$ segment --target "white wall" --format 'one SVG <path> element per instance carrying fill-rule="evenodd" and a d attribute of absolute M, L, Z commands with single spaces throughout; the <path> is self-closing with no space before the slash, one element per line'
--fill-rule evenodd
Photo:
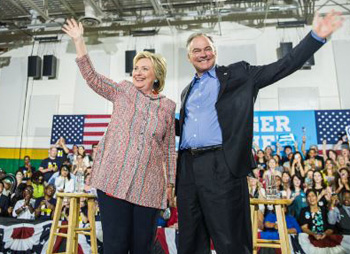
<path fill-rule="evenodd" d="M 60 44 L 37 44 L 33 47 L 28 46 L 13 50 L 3 55 L 26 62 L 33 49 L 34 55 L 54 54 L 59 58 L 57 79 L 28 80 L 27 107 L 25 113 L 24 135 L 22 141 L 22 147 L 43 148 L 48 147 L 50 138 L 47 132 L 52 123 L 52 114 L 102 114 L 111 113 L 111 104 L 92 92 L 85 86 L 75 63 L 75 53 L 73 45 L 68 37 L 63 36 Z M 255 106 L 256 110 L 317 109 L 337 109 L 341 107 L 338 88 L 332 43 L 335 40 L 350 40 L 349 20 L 344 26 L 315 56 L 316 65 L 310 70 L 302 70 L 267 88 L 261 90 Z M 185 42 L 187 38 L 193 31 L 178 32 L 174 29 L 162 28 L 158 36 L 152 37 L 141 37 L 137 38 L 127 37 L 99 38 L 100 44 L 88 46 L 88 50 L 97 70 L 101 73 L 117 81 L 131 78 L 124 73 L 125 50 L 135 49 L 140 51 L 146 48 L 154 48 L 167 59 L 168 67 L 168 74 L 164 94 L 177 103 L 177 111 L 179 111 L 181 90 L 190 82 L 194 72 L 187 60 L 185 48 Z M 227 56 L 238 50 L 248 50 L 240 55 L 242 59 L 233 59 L 256 61 L 251 64 L 266 64 L 277 60 L 276 49 L 282 41 L 293 41 L 294 45 L 311 29 L 297 29 L 279 30 L 272 28 L 255 29 L 232 23 L 221 23 L 222 35 L 218 35 L 218 27 L 209 33 L 213 35 L 218 49 L 218 63 L 228 61 Z M 7 82 L 9 74 L 21 76 L 15 80 L 26 80 L 27 67 L 19 68 L 11 64 L 0 69 L 0 107 L 6 107 L 6 100 L 11 100 Z M 20 147 L 20 137 L 16 134 L 0 132 L 0 147 Z M 301 86 L 304 90 L 303 96 L 311 91 L 313 95 L 313 104 L 297 103 L 306 99 L 296 92 Z M 16 119 L 18 129 L 22 124 L 21 109 L 12 114 Z M 8 122 L 13 122 L 1 115 L 0 130 L 8 128 Z M 30 101 L 39 98 L 43 107 Z M 18 87 L 25 87 L 27 84 L 18 84 Z M 283 99 L 288 94 L 290 100 Z M 36 108 L 30 109 L 31 105 Z"/>

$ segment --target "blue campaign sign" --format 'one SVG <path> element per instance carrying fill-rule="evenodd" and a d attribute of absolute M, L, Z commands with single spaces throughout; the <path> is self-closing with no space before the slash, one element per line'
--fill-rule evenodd
<path fill-rule="evenodd" d="M 299 148 L 302 141 L 302 136 L 305 134 L 308 144 L 317 144 L 315 116 L 315 111 L 258 111 L 254 112 L 254 141 L 260 148 L 264 148 L 269 145 L 275 146 L 277 141 L 283 146 L 286 145 L 290 145 L 294 146 L 294 141 L 297 141 Z"/>

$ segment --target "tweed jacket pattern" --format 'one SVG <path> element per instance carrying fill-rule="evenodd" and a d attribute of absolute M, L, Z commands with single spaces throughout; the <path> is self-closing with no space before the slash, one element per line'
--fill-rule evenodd
<path fill-rule="evenodd" d="M 88 85 L 97 93 L 113 103 L 113 109 L 111 120 L 105 133 L 98 145 L 97 151 L 92 168 L 91 186 L 116 197 L 138 205 L 160 209 L 166 207 L 166 186 L 168 182 L 174 184 L 176 171 L 175 132 L 175 103 L 161 94 L 155 94 L 147 95 L 136 89 L 134 85 L 128 81 L 117 83 L 97 73 L 90 60 L 88 55 L 76 59 L 79 68 Z"/>

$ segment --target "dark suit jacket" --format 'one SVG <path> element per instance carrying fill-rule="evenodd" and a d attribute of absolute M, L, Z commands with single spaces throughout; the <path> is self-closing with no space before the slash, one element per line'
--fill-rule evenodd
<path fill-rule="evenodd" d="M 244 61 L 225 66 L 216 66 L 216 73 L 220 83 L 220 89 L 216 105 L 219 123 L 222 131 L 223 141 L 223 147 L 226 163 L 235 177 L 242 177 L 247 175 L 255 165 L 252 155 L 253 119 L 254 102 L 260 89 L 274 83 L 301 68 L 303 65 L 323 44 L 312 37 L 310 32 L 291 52 L 281 59 L 271 64 L 262 66 L 253 66 Z M 184 110 L 192 84 L 191 82 L 183 91 L 181 97 L 182 105 L 181 105 L 179 125 L 180 133 L 180 145 L 181 143 L 181 136 L 184 119 Z M 181 150 L 178 157 L 178 165 L 180 165 Z M 178 174 L 181 174 L 181 168 L 178 166 Z"/>
<path fill-rule="evenodd" d="M 1 209 L 0 216 L 6 216 L 8 215 L 8 211 L 7 211 L 10 204 L 10 198 L 4 195 L 0 194 L 0 207 Z"/>

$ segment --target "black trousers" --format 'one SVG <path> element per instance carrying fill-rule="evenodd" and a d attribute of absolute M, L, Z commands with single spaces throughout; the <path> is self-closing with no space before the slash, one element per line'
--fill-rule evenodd
<path fill-rule="evenodd" d="M 240 178 L 234 178 L 226 164 L 223 151 L 210 151 L 197 155 L 193 155 L 185 150 L 181 155 L 177 194 L 179 226 L 179 254 L 210 254 L 210 238 L 212 240 L 217 254 L 248 254 L 252 253 L 252 237 L 248 187 L 246 177 Z"/>
<path fill-rule="evenodd" d="M 103 235 L 103 244 L 104 254 L 150 254 L 152 247 L 156 230 L 156 220 L 159 213 L 158 209 L 140 206 L 131 203 L 124 200 L 114 198 L 107 195 L 98 189 L 98 201 L 100 210 Z"/>

